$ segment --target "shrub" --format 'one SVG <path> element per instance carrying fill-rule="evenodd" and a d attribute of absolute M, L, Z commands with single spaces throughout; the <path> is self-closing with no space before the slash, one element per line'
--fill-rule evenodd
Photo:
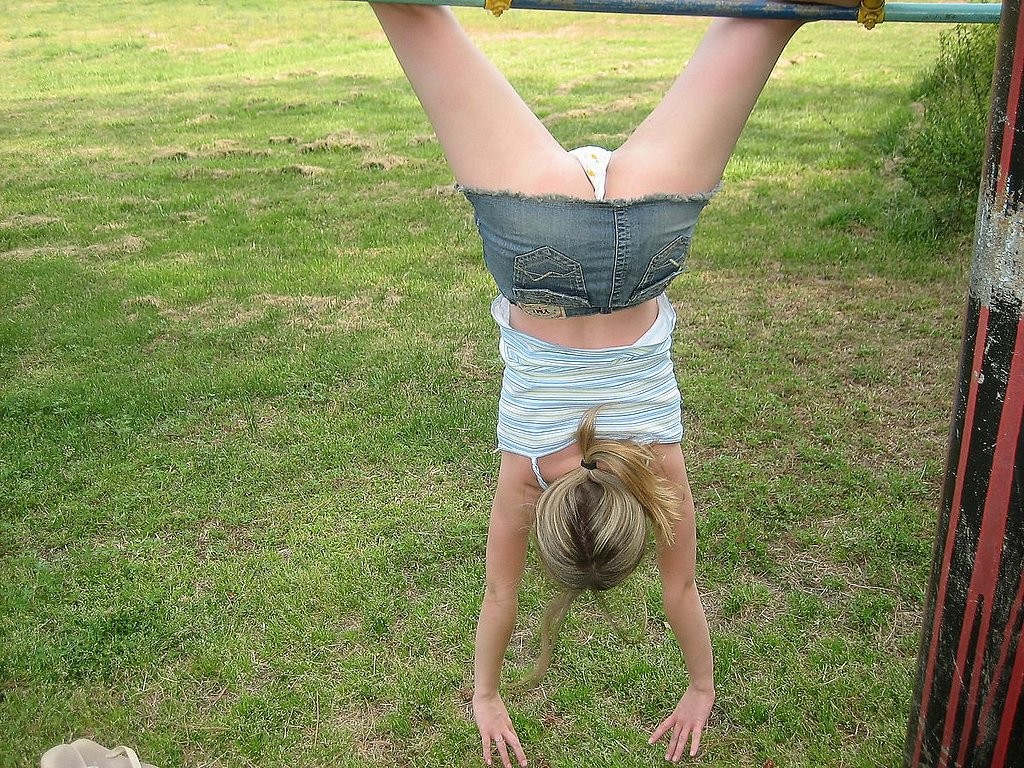
<path fill-rule="evenodd" d="M 940 51 L 933 69 L 923 78 L 919 102 L 923 108 L 921 118 L 910 126 L 900 148 L 899 172 L 926 203 L 936 219 L 934 225 L 942 231 L 966 232 L 972 226 L 977 203 L 991 95 L 997 35 L 996 25 L 960 25 L 943 34 L 940 43 Z"/>

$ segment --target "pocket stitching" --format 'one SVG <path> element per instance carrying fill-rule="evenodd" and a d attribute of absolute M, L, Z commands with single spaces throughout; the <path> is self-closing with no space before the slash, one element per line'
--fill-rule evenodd
<path fill-rule="evenodd" d="M 549 246 L 543 246 L 515 257 L 513 267 L 513 295 L 517 303 L 554 304 L 559 301 L 561 306 L 589 307 L 589 299 L 583 267 L 578 261 Z M 530 270 L 531 257 L 542 256 L 566 272 L 557 276 L 563 283 L 559 286 L 564 291 L 554 290 L 549 287 L 527 287 L 527 283 L 539 283 L 553 270 L 546 270 L 542 275 Z M 555 300 L 536 300 L 550 297 Z"/>
<path fill-rule="evenodd" d="M 660 294 L 677 277 L 682 273 L 689 250 L 691 239 L 688 235 L 680 235 L 665 246 L 652 258 L 644 274 L 630 298 L 628 304 L 641 303 Z M 665 263 L 674 263 L 678 268 L 668 276 L 648 284 L 653 272 L 663 267 Z M 681 258 L 675 259 L 666 259 L 667 253 L 681 253 Z"/>

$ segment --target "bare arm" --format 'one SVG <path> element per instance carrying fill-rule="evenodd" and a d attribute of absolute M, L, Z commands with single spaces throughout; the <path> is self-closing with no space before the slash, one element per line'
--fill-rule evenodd
<path fill-rule="evenodd" d="M 507 767 L 511 765 L 510 750 L 522 766 L 526 764 L 525 755 L 499 692 L 500 673 L 505 654 L 516 622 L 518 606 L 518 591 L 524 569 L 533 507 L 538 494 L 528 460 L 503 454 L 489 526 L 486 556 L 486 586 L 477 627 L 476 640 L 473 710 L 481 736 L 484 760 L 490 766 L 492 758 L 492 742 L 496 747 L 502 762 Z"/>
<path fill-rule="evenodd" d="M 695 579 L 696 535 L 694 506 L 681 451 L 676 445 L 665 454 L 663 465 L 666 476 L 678 486 L 681 498 L 681 517 L 675 528 L 675 541 L 671 547 L 661 546 L 658 552 L 658 564 L 662 579 L 664 610 L 685 659 L 690 684 L 672 714 L 661 723 L 651 736 L 652 744 L 667 734 L 671 733 L 665 758 L 676 762 L 681 758 L 689 740 L 691 757 L 697 753 L 702 733 L 715 701 L 713 657 L 708 624 Z"/>

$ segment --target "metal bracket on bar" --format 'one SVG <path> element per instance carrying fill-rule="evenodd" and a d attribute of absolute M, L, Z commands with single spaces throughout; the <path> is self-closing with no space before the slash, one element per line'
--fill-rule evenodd
<path fill-rule="evenodd" d="M 867 30 L 873 29 L 876 24 L 881 23 L 885 20 L 885 0 L 861 0 L 858 12 L 857 21 L 864 26 Z"/>

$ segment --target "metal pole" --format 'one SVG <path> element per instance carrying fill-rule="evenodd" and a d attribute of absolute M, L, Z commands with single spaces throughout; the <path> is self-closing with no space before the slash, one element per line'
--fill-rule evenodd
<path fill-rule="evenodd" d="M 706 16 L 847 21 L 863 21 L 859 9 L 825 5 L 785 2 L 781 0 L 511 0 L 511 10 L 551 10 L 665 15 Z M 1001 7 L 999 3 L 978 3 L 897 2 L 884 4 L 884 16 L 876 21 L 951 23 L 998 23 Z M 381 2 L 395 2 L 407 4 L 440 5 L 487 8 L 499 13 L 508 8 L 507 2 L 487 0 L 374 0 Z"/>
<path fill-rule="evenodd" d="M 1024 128 L 1024 20 L 1020 13 L 1020 0 L 1006 0 L 1000 25 L 986 157 L 981 187 L 964 339 L 934 556 L 918 662 L 917 683 L 905 750 L 905 767 L 1008 768 L 1024 765 L 1024 645 L 1021 638 L 1024 621 L 1024 378 L 1024 141 L 1020 135 Z"/>
<path fill-rule="evenodd" d="M 1001 3 L 944 3 L 930 2 L 926 3 L 898 2 L 896 3 L 887 3 L 885 7 L 885 21 L 948 23 L 998 23 L 1000 18 Z"/>

